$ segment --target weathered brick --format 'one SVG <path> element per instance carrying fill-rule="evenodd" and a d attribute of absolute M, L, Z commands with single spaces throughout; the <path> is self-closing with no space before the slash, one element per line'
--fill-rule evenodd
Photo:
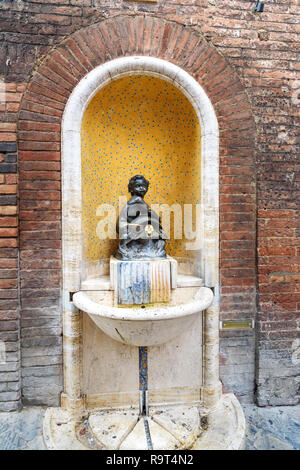
<path fill-rule="evenodd" d="M 16 194 L 17 192 L 17 185 L 11 184 L 3 184 L 1 185 L 0 186 L 0 194 Z"/>
<path fill-rule="evenodd" d="M 53 161 L 60 161 L 60 153 L 58 152 L 51 152 L 39 151 L 41 152 L 33 151 L 19 151 L 19 157 L 20 161 L 36 161 L 40 162 L 44 161 L 48 162 Z"/>
<path fill-rule="evenodd" d="M 16 280 L 6 280 L 8 279 L 1 280 L 0 278 L 0 290 L 3 289 L 17 288 L 18 286 L 18 281 Z"/>
<path fill-rule="evenodd" d="M 1 249 L 4 248 L 10 248 L 17 247 L 18 245 L 18 240 L 15 238 L 0 238 L 0 245 Z"/>
<path fill-rule="evenodd" d="M 0 142 L 14 142 L 18 139 L 16 139 L 16 135 L 15 133 L 1 132 L 0 133 Z"/>
<path fill-rule="evenodd" d="M 21 401 L 21 400 L 17 401 L 13 401 L 13 402 L 8 401 L 0 402 L 0 411 L 5 412 L 9 412 L 16 411 L 20 410 L 22 406 Z"/>
<path fill-rule="evenodd" d="M 16 164 L 12 164 L 2 163 L 0 165 L 0 173 L 16 173 L 17 169 L 17 165 Z"/>
<path fill-rule="evenodd" d="M 19 103 L 7 103 L 6 108 L 7 111 L 10 112 L 15 113 L 19 111 L 20 105 Z"/>
<path fill-rule="evenodd" d="M 18 235 L 18 230 L 15 228 L 2 228 L 0 225 L 0 237 L 17 237 Z"/>
<path fill-rule="evenodd" d="M 18 320 L 19 318 L 19 312 L 16 310 L 3 310 L 5 311 L 0 311 L 0 319 L 1 321 L 8 320 Z M 16 282 L 18 281 L 13 281 Z"/>
<path fill-rule="evenodd" d="M 3 152 L 9 153 L 16 152 L 17 150 L 17 145 L 16 143 L 6 142 L 0 142 L 0 152 L 5 153 Z"/>

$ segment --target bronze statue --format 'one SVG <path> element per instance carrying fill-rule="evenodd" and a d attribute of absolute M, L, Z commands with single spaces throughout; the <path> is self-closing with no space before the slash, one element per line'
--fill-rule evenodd
<path fill-rule="evenodd" d="M 161 219 L 147 204 L 143 199 L 149 187 L 149 183 L 144 176 L 136 175 L 129 180 L 128 189 L 131 194 L 131 198 L 121 212 L 117 224 L 117 230 L 120 239 L 118 251 L 114 254 L 116 258 L 123 260 L 150 259 L 159 259 L 166 258 L 165 243 L 166 236 L 161 225 Z"/>

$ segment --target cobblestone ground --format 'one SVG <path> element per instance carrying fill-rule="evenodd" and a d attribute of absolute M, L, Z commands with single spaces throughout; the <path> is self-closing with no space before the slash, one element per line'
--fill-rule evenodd
<path fill-rule="evenodd" d="M 300 406 L 273 407 L 269 408 L 260 408 L 254 405 L 245 405 L 244 409 L 247 425 L 247 449 L 252 450 L 300 450 Z"/>
<path fill-rule="evenodd" d="M 300 406 L 294 407 L 259 408 L 254 405 L 245 405 L 244 408 L 247 424 L 247 450 L 300 450 Z M 24 408 L 20 413 L 0 413 L 0 450 L 45 450 L 42 434 L 42 423 L 45 409 L 38 407 Z"/>
<path fill-rule="evenodd" d="M 42 429 L 43 417 L 46 409 L 39 407 L 32 407 L 28 408 L 25 408 L 20 412 L 5 413 L 7 412 L 0 413 L 0 450 L 44 450 L 45 447 L 42 435 Z"/>

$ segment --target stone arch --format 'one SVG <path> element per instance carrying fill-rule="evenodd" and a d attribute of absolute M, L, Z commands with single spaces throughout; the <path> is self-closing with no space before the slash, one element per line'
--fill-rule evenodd
<path fill-rule="evenodd" d="M 177 66 L 161 59 L 144 56 L 130 56 L 112 60 L 95 68 L 84 77 L 74 89 L 66 105 L 62 121 L 62 171 L 63 235 L 64 289 L 71 292 L 80 290 L 82 269 L 81 265 L 82 253 L 81 218 L 81 127 L 84 112 L 91 100 L 99 90 L 113 81 L 130 74 L 151 75 L 170 82 L 186 96 L 195 110 L 201 129 L 201 144 L 202 150 L 201 165 L 201 275 L 207 287 L 215 287 L 219 285 L 219 231 L 218 227 L 219 221 L 218 199 L 219 181 L 219 156 L 218 152 L 219 140 L 218 124 L 213 107 L 202 87 L 188 74 Z M 77 214 L 76 218 L 70 214 Z"/>
<path fill-rule="evenodd" d="M 224 57 L 217 52 L 215 48 L 193 29 L 177 23 L 146 15 L 131 16 L 121 15 L 84 28 L 73 34 L 50 52 L 34 74 L 28 86 L 21 105 L 18 137 L 20 162 L 32 162 L 32 164 L 21 165 L 21 190 L 20 197 L 30 201 L 42 185 L 45 192 L 45 201 L 48 190 L 50 201 L 55 201 L 59 194 L 51 194 L 59 189 L 60 131 L 61 120 L 66 103 L 73 89 L 82 78 L 93 69 L 111 59 L 132 55 L 143 55 L 161 58 L 178 66 L 190 74 L 204 89 L 214 108 L 220 128 L 220 172 L 221 176 L 220 201 L 220 213 L 221 231 L 220 238 L 221 258 L 232 259 L 239 258 L 241 253 L 231 244 L 226 233 L 254 219 L 254 204 L 251 212 L 249 205 L 255 195 L 254 166 L 254 123 L 248 98 L 238 78 Z M 221 284 L 226 285 L 230 276 L 229 268 L 221 268 Z M 245 285 L 253 285 L 254 281 L 252 273 L 249 278 L 246 271 L 242 274 Z M 246 250 L 250 247 L 240 239 L 241 250 Z M 50 203 L 50 211 L 56 210 L 57 204 Z M 254 258 L 255 254 L 253 249 L 247 258 Z M 34 182 L 35 176 L 40 178 L 41 183 Z M 246 229 L 254 232 L 254 225 Z M 35 171 L 45 172 L 37 175 Z M 50 181 L 54 181 L 55 190 Z"/>

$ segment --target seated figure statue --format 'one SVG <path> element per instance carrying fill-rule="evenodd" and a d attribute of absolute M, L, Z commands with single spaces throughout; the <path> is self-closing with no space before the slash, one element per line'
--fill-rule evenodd
<path fill-rule="evenodd" d="M 142 175 L 136 175 L 129 180 L 128 189 L 132 196 L 121 212 L 117 224 L 117 230 L 120 239 L 119 243 L 119 247 L 114 256 L 118 259 L 124 260 L 143 259 L 159 259 L 166 258 L 165 243 L 166 236 L 161 225 L 161 219 L 147 204 L 143 199 L 149 187 L 149 183 Z"/>

